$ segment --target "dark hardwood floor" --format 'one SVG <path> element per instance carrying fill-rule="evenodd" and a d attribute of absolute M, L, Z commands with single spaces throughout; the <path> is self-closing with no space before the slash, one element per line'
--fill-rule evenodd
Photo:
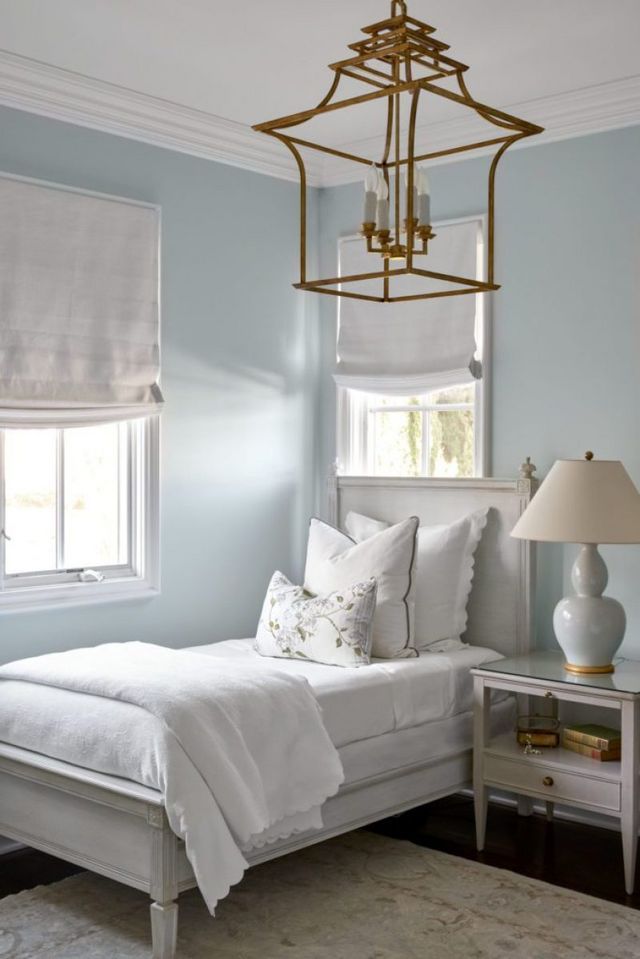
<path fill-rule="evenodd" d="M 607 900 L 640 909 L 640 868 L 637 873 L 635 894 L 628 896 L 624 888 L 622 850 L 620 834 L 614 831 L 559 819 L 549 822 L 541 815 L 519 816 L 514 807 L 490 803 L 485 850 L 481 854 L 476 851 L 473 800 L 462 796 L 455 796 L 424 806 L 398 817 L 382 821 L 371 828 L 386 835 L 409 840 L 417 844 L 514 872 Z"/>
<path fill-rule="evenodd" d="M 486 850 L 479 855 L 475 849 L 472 800 L 458 795 L 424 806 L 398 817 L 382 821 L 371 828 L 376 832 L 529 876 L 608 900 L 640 909 L 640 875 L 637 882 L 638 891 L 630 898 L 624 891 L 620 835 L 612 831 L 559 820 L 549 823 L 542 816 L 520 817 L 512 807 L 490 805 Z M 32 850 L 18 850 L 0 859 L 0 897 L 39 885 L 54 882 L 78 871 L 75 867 Z"/>

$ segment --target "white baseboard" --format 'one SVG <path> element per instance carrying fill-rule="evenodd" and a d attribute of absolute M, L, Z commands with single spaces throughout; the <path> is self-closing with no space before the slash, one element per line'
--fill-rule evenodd
<path fill-rule="evenodd" d="M 0 856 L 17 850 L 18 849 L 24 848 L 23 844 L 14 841 L 0 836 Z"/>

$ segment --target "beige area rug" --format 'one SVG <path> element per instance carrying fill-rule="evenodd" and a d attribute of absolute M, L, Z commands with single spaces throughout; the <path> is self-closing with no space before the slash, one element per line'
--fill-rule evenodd
<path fill-rule="evenodd" d="M 254 868 L 219 906 L 216 920 L 210 918 L 197 892 L 182 895 L 178 959 L 407 959 L 640 959 L 640 913 L 510 873 L 365 832 L 357 832 Z M 85 874 L 0 900 L 0 958 L 10 959 L 150 959 L 148 899 L 141 894 L 96 876 Z"/>

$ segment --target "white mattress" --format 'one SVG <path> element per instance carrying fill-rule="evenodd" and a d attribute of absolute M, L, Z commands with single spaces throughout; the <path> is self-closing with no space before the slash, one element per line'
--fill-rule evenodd
<path fill-rule="evenodd" d="M 436 728 L 450 717 L 465 716 L 459 723 L 449 724 L 447 735 L 462 736 L 463 748 L 470 746 L 470 714 L 472 689 L 471 666 L 499 658 L 495 651 L 473 646 L 447 654 L 423 654 L 420 658 L 394 661 L 375 661 L 372 665 L 355 670 L 289 660 L 261 658 L 253 649 L 253 640 L 234 640 L 191 649 L 201 655 L 246 658 L 272 669 L 291 671 L 307 676 L 322 708 L 324 721 L 331 738 L 346 763 L 347 781 L 360 778 L 358 762 L 351 758 L 350 745 L 362 743 L 362 754 L 379 770 L 381 761 L 403 766 L 393 734 L 415 730 L 415 736 L 401 737 L 410 756 L 446 743 L 445 753 L 450 747 Z M 159 776 L 152 744 L 157 740 L 156 718 L 137 706 L 65 690 L 5 680 L 0 685 L 0 741 L 71 763 L 76 755 L 92 758 L 87 767 L 104 773 L 137 780 L 154 788 Z M 135 740 L 140 760 L 135 772 L 122 769 L 121 743 Z M 434 726 L 434 743 L 422 735 L 426 726 Z M 87 722 L 76 722 L 80 711 Z M 28 715 L 29 724 L 20 717 Z"/>
<path fill-rule="evenodd" d="M 473 744 L 473 713 L 469 711 L 454 716 L 391 732 L 373 738 L 350 743 L 340 748 L 339 753 L 345 773 L 345 786 L 365 779 L 471 749 Z M 514 698 L 507 694 L 507 699 L 502 698 L 491 706 L 491 733 L 495 736 L 515 730 L 517 709 Z"/>

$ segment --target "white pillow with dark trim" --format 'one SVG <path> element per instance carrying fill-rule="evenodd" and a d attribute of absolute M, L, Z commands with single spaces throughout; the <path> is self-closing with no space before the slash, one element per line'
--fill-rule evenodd
<path fill-rule="evenodd" d="M 297 659 L 345 667 L 367 666 L 370 661 L 373 617 L 376 603 L 376 580 L 372 579 L 311 598 L 300 586 L 292 584 L 281 572 L 276 572 L 271 579 L 264 602 L 256 637 L 255 648 L 262 656 Z"/>
<path fill-rule="evenodd" d="M 372 657 L 384 658 L 416 656 L 413 646 L 413 599 L 412 592 L 418 523 L 418 517 L 412 517 L 376 534 L 358 544 L 343 532 L 316 518 L 310 522 L 305 573 L 305 589 L 314 594 L 325 594 L 342 588 L 345 583 L 364 582 L 373 577 L 377 583 L 377 596 L 373 627 Z"/>
<path fill-rule="evenodd" d="M 467 605 L 472 586 L 475 554 L 488 518 L 488 508 L 481 508 L 452 523 L 419 527 L 417 539 L 417 566 L 415 580 L 415 646 L 418 650 L 444 652 L 443 643 L 448 644 L 447 651 L 465 646 L 460 639 L 467 626 Z M 353 512 L 348 512 L 345 522 L 346 530 L 358 541 L 372 535 L 376 530 L 387 525 L 382 521 Z"/>

